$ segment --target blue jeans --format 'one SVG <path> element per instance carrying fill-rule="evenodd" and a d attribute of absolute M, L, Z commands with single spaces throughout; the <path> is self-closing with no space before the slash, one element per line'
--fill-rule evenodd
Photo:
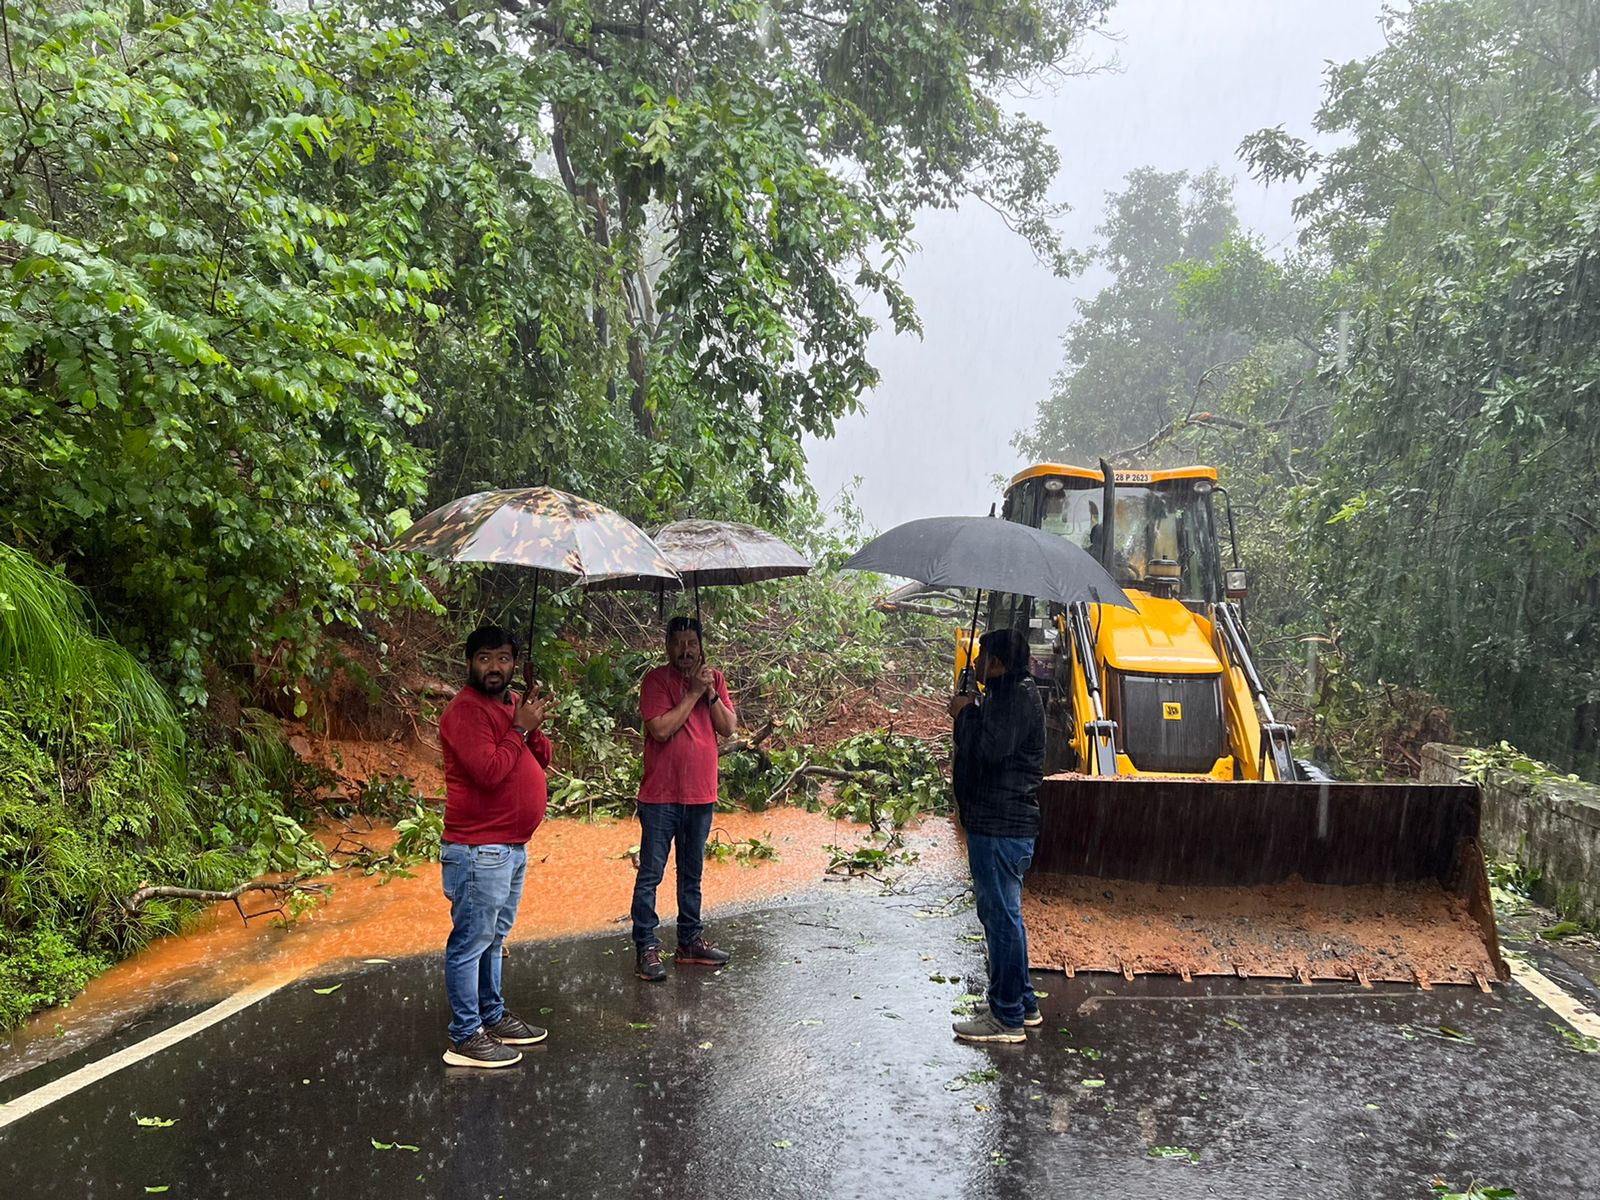
<path fill-rule="evenodd" d="M 501 992 L 502 944 L 516 917 L 526 872 L 526 846 L 498 844 L 472 845 L 445 842 L 441 854 L 443 892 L 451 904 L 452 929 L 445 950 L 445 984 L 452 1017 L 448 1033 L 453 1044 L 463 1042 L 482 1026 L 498 1024 L 506 1010 Z"/>
<path fill-rule="evenodd" d="M 669 852 L 676 844 L 677 934 L 679 945 L 688 945 L 703 933 L 704 927 L 701 917 L 701 886 L 705 848 L 712 826 L 714 804 L 638 804 L 641 832 L 639 864 L 632 904 L 633 940 L 638 951 L 660 944 L 656 932 L 659 922 L 655 908 L 656 890 L 664 875 Z"/>
<path fill-rule="evenodd" d="M 1029 975 L 1026 934 L 1021 915 L 1022 878 L 1032 861 L 1035 839 L 1027 837 L 990 837 L 967 834 L 969 866 L 973 882 L 978 916 L 985 932 L 989 961 L 988 1003 L 995 1017 L 1008 1027 L 1021 1027 L 1024 1011 L 1038 1007 Z"/>

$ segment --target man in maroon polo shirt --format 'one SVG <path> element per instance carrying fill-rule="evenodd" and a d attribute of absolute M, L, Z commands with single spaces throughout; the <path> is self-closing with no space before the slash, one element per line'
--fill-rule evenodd
<path fill-rule="evenodd" d="M 730 736 L 738 725 L 723 676 L 704 663 L 699 620 L 681 616 L 672 618 L 666 629 L 667 664 L 648 672 L 641 685 L 640 711 L 645 735 L 644 768 L 637 809 L 641 827 L 639 866 L 631 909 L 638 977 L 651 982 L 666 978 L 657 935 L 656 890 L 663 877 L 669 852 L 676 846 L 678 964 L 721 965 L 730 955 L 706 940 L 700 911 L 703 862 L 718 790 L 718 735 Z"/>
<path fill-rule="evenodd" d="M 548 1031 L 529 1024 L 506 1009 L 501 993 L 502 945 L 516 918 L 524 881 L 527 843 L 546 813 L 547 787 L 544 770 L 553 756 L 551 744 L 541 729 L 548 701 L 539 693 L 520 698 L 509 689 L 519 650 L 515 637 L 498 626 L 486 626 L 473 631 L 465 645 L 469 681 L 446 708 L 439 723 L 446 779 L 446 808 L 441 856 L 443 891 L 451 903 L 452 928 L 445 951 L 445 983 L 452 1016 L 444 1061 L 450 1065 L 489 1068 L 511 1066 L 522 1059 L 519 1047 L 544 1041 Z"/>

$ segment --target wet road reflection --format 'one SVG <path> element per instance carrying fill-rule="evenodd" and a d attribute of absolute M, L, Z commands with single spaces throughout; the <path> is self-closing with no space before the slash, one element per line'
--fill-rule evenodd
<path fill-rule="evenodd" d="M 634 979 L 624 931 L 522 946 L 507 966 L 508 992 L 522 1012 L 553 1031 L 516 1069 L 467 1073 L 439 1063 L 446 1014 L 433 957 L 344 966 L 292 985 L 242 1015 L 0 1132 L 0 1168 L 32 1198 L 138 1195 L 157 1185 L 175 1197 L 805 1196 L 1426 1197 L 1430 1178 L 1495 1180 L 1529 1196 L 1594 1197 L 1600 1081 L 1592 1058 L 1568 1051 L 1544 1009 L 1516 990 L 1311 987 L 1039 974 L 1046 1023 L 1023 1046 L 979 1049 L 950 1040 L 951 1010 L 982 977 L 975 922 L 955 872 L 928 869 L 905 895 L 884 895 L 869 881 L 815 885 L 804 898 L 720 915 L 718 935 L 737 955 L 726 969 L 675 967 L 658 987 Z M 169 1127 L 139 1126 L 140 1116 L 175 1120 Z"/>

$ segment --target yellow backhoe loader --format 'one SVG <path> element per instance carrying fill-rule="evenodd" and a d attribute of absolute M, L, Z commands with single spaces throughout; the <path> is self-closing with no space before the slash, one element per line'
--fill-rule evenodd
<path fill-rule="evenodd" d="M 1474 984 L 1505 979 L 1479 840 L 1480 797 L 1477 787 L 1338 783 L 1294 756 L 1293 727 L 1277 719 L 1255 664 L 1244 622 L 1246 576 L 1239 563 L 1231 505 L 1213 467 L 1107 472 L 1101 469 L 1042 463 L 1017 474 L 1006 490 L 1003 517 L 1070 538 L 1101 560 L 1133 602 L 1133 609 L 1084 603 L 1064 608 L 1001 593 L 991 597 L 987 626 L 1026 630 L 1047 719 L 1047 775 L 1041 791 L 1042 829 L 1024 898 L 1033 966 L 1067 971 L 1256 976 L 1296 979 Z M 958 674 L 970 652 L 964 629 L 957 642 Z"/>

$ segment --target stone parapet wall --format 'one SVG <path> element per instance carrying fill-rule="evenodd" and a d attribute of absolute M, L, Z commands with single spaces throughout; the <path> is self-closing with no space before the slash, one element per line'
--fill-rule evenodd
<path fill-rule="evenodd" d="M 1488 858 L 1517 860 L 1536 880 L 1533 889 L 1536 899 L 1552 907 L 1565 918 L 1600 929 L 1600 786 L 1558 779 L 1532 777 L 1507 770 L 1491 770 L 1483 787 L 1482 841 Z M 1448 784 L 1464 780 L 1466 747 L 1428 743 L 1422 751 L 1422 783 Z"/>

